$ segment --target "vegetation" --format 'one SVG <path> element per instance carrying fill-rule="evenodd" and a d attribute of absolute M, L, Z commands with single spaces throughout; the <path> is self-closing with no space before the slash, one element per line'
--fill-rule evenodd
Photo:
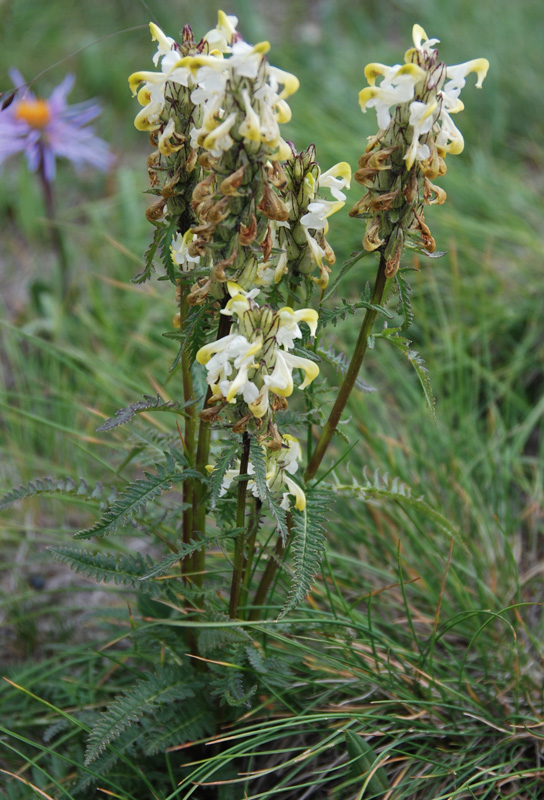
<path fill-rule="evenodd" d="M 8 800 L 42 797 L 200 798 L 372 798 L 431 800 L 455 798 L 538 798 L 542 796 L 542 650 L 543 340 L 539 292 L 542 265 L 541 126 L 542 89 L 536 68 L 542 12 L 535 3 L 368 3 L 363 10 L 350 3 L 231 3 L 247 41 L 272 40 L 275 64 L 301 78 L 285 136 L 303 146 L 314 140 L 324 170 L 341 160 L 354 166 L 376 122 L 356 106 L 366 61 L 398 63 L 414 21 L 442 40 L 440 54 L 450 64 L 484 54 L 492 65 L 482 93 L 466 86 L 463 132 L 468 145 L 442 180 L 449 201 L 426 215 L 442 258 L 406 251 L 401 276 L 412 288 L 405 357 L 378 325 L 348 408 L 306 504 L 315 523 L 310 536 L 300 515 L 295 545 L 272 577 L 263 609 L 252 605 L 276 525 L 269 523 L 239 596 L 240 618 L 229 619 L 228 600 L 237 531 L 236 498 L 219 500 L 222 477 L 235 458 L 223 448 L 212 484 L 219 523 L 190 541 L 174 543 L 184 483 L 190 476 L 180 434 L 186 417 L 174 317 L 175 295 L 159 270 L 149 282 L 133 283 L 151 238 L 146 209 L 146 138 L 135 131 L 127 75 L 149 62 L 148 17 L 174 36 L 187 20 L 198 33 L 216 23 L 216 3 L 92 4 L 18 2 L 2 4 L 0 20 L 10 39 L 0 51 L 3 73 L 16 64 L 28 80 L 51 66 L 33 88 L 47 94 L 69 69 L 76 72 L 75 101 L 97 95 L 105 111 L 94 127 L 119 156 L 116 168 L 105 178 L 58 165 L 57 211 L 74 277 L 70 311 L 56 293 L 54 263 L 39 187 L 21 161 L 3 167 L 0 212 L 3 221 L 0 430 L 1 662 L 0 773 Z M 345 268 L 337 291 L 344 305 L 327 319 L 320 366 L 332 387 L 343 375 L 370 297 L 363 287 L 374 280 L 376 262 L 369 256 Z M 330 282 L 359 247 L 364 227 L 343 210 L 331 222 L 330 240 L 338 258 Z M 204 591 L 187 565 L 206 547 Z M 335 389 L 316 390 L 317 411 L 331 406 Z M 358 201 L 360 187 L 351 186 L 346 208 Z M 396 315 L 398 301 L 391 295 L 386 309 Z"/>

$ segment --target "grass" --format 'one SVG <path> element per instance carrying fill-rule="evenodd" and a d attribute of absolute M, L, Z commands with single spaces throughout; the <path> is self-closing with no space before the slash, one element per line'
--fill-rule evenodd
<path fill-rule="evenodd" d="M 273 62 L 302 78 L 289 134 L 301 147 L 315 139 L 325 169 L 339 159 L 355 164 L 375 121 L 355 107 L 366 61 L 395 62 L 415 20 L 444 41 L 441 55 L 450 63 L 485 54 L 493 65 L 482 92 L 467 88 L 462 126 L 467 150 L 451 160 L 444 184 L 449 202 L 428 216 L 438 248 L 448 253 L 436 262 L 408 258 L 416 321 L 408 333 L 430 372 L 438 417 L 434 424 L 413 369 L 380 339 L 360 375 L 378 391 L 354 395 L 344 430 L 355 449 L 338 437 L 329 464 L 340 461 L 331 475 L 339 497 L 328 523 L 326 559 L 308 601 L 283 623 L 246 623 L 244 630 L 282 665 L 281 674 L 264 673 L 250 709 L 242 705 L 217 734 L 210 728 L 193 747 L 149 755 L 145 775 L 131 756 L 101 776 L 102 793 L 125 798 L 370 798 L 427 800 L 533 798 L 542 796 L 542 631 L 543 358 L 541 308 L 542 210 L 541 88 L 536 67 L 542 13 L 534 2 L 479 4 L 458 0 L 449 4 L 369 2 L 362 11 L 349 3 L 312 3 L 232 4 L 248 40 L 271 39 Z M 63 313 L 50 289 L 52 266 L 40 198 L 25 168 L 8 162 L 1 179 L 9 188 L 0 203 L 5 228 L 3 309 L 1 322 L 0 485 L 6 491 L 39 475 L 84 477 L 91 489 L 100 481 L 105 495 L 139 473 L 136 456 L 144 444 L 177 436 L 173 415 L 150 416 L 107 435 L 95 433 L 102 420 L 148 393 L 176 399 L 181 381 L 167 371 L 176 354 L 175 343 L 165 338 L 176 303 L 158 280 L 139 287 L 130 284 L 151 233 L 144 217 L 146 144 L 132 128 L 133 104 L 126 89 L 126 74 L 149 64 L 150 51 L 146 28 L 104 39 L 122 28 L 146 25 L 152 11 L 166 31 L 175 32 L 187 18 L 198 32 L 212 26 L 217 4 L 127 3 L 37 6 L 26 0 L 1 6 L 2 26 L 20 45 L 28 78 L 85 46 L 39 80 L 49 90 L 69 67 L 78 73 L 74 100 L 97 94 L 106 108 L 97 128 L 120 152 L 118 169 L 105 183 L 92 176 L 74 177 L 67 166 L 59 172 L 60 219 L 72 256 L 78 296 L 74 315 Z M 101 709 L 152 665 L 150 653 L 178 652 L 192 624 L 176 613 L 167 616 L 112 582 L 100 587 L 53 562 L 46 546 L 70 544 L 73 532 L 92 523 L 101 500 L 76 496 L 63 499 L 32 497 L 0 519 L 0 604 L 3 670 L 0 759 L 8 800 L 39 796 L 76 799 L 95 789 L 74 790 L 75 778 L 104 765 L 81 767 L 88 732 Z M 399 478 L 426 505 L 375 491 L 358 500 L 348 486 L 365 472 Z M 346 214 L 330 232 L 339 263 L 358 247 L 362 231 Z M 107 540 L 112 554 L 155 551 L 158 544 L 134 532 Z M 341 282 L 342 295 L 356 300 L 361 282 L 372 279 L 375 265 L 366 258 Z M 352 317 L 331 332 L 336 350 L 347 352 L 356 335 Z M 290 576 L 280 571 L 269 618 L 283 605 Z M 210 564 L 219 585 L 226 564 L 219 550 Z M 4 69 L 19 60 L 12 45 L 0 49 Z M 215 632 L 237 626 L 208 622 Z M 223 681 L 230 668 L 216 667 Z M 347 204 L 360 196 L 354 186 Z"/>

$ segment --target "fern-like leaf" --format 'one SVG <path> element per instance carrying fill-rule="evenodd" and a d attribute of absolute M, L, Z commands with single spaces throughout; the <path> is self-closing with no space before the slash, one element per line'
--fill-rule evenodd
<path fill-rule="evenodd" d="M 117 585 L 121 584 L 136 588 L 140 586 L 140 581 L 153 566 L 153 560 L 148 556 L 125 554 L 98 553 L 67 546 L 48 547 L 48 549 L 56 559 L 68 565 L 78 573 L 105 583 L 112 581 Z"/>
<path fill-rule="evenodd" d="M 461 537 L 457 528 L 442 514 L 426 502 L 422 496 L 414 496 L 410 487 L 397 477 L 391 479 L 388 474 L 383 474 L 376 470 L 371 476 L 365 468 L 363 472 L 363 482 L 355 482 L 351 485 L 334 487 L 338 491 L 348 491 L 359 496 L 364 500 L 377 501 L 387 500 L 396 502 L 402 506 L 413 508 L 435 524 L 442 532 L 451 537 L 466 550 L 466 546 Z"/>
<path fill-rule="evenodd" d="M 279 620 L 301 603 L 310 591 L 315 574 L 319 571 L 321 561 L 325 548 L 324 524 L 333 498 L 332 493 L 321 488 L 308 490 L 306 496 L 306 508 L 301 512 L 293 511 L 293 540 L 291 545 L 293 557 L 293 572 L 291 588 L 286 602 L 278 618 Z"/>
<path fill-rule="evenodd" d="M 155 464 L 156 474 L 144 473 L 145 478 L 137 480 L 127 486 L 119 496 L 118 500 L 110 507 L 94 525 L 75 534 L 75 538 L 83 538 L 100 537 L 115 533 L 119 527 L 127 523 L 135 516 L 141 513 L 148 504 L 174 485 L 188 479 L 204 480 L 201 473 L 192 469 L 179 471 L 176 464 L 172 458 L 168 458 L 166 467 L 161 464 Z"/>
<path fill-rule="evenodd" d="M 156 674 L 149 676 L 145 679 L 137 682 L 133 688 L 125 695 L 116 699 L 105 712 L 101 715 L 91 731 L 85 756 L 85 766 L 91 764 L 106 748 L 110 743 L 131 726 L 139 722 L 145 714 L 151 712 L 162 704 L 167 704 L 194 696 L 194 685 L 187 681 L 186 671 L 171 668 L 157 669 Z"/>
<path fill-rule="evenodd" d="M 250 442 L 250 460 L 254 470 L 253 476 L 257 489 L 260 501 L 264 501 L 267 493 L 266 472 L 266 463 L 262 445 L 253 437 Z"/>
<path fill-rule="evenodd" d="M 202 738 L 212 732 L 214 723 L 214 718 L 210 708 L 202 702 L 198 702 L 197 698 L 193 698 L 190 705 L 177 705 L 168 718 L 161 717 L 156 719 L 154 728 L 146 731 L 143 738 L 143 747 L 146 755 L 154 755 L 164 751 L 170 746 L 179 745 Z"/>
<path fill-rule="evenodd" d="M 403 322 L 400 330 L 403 331 L 409 328 L 413 324 L 414 318 L 414 314 L 411 301 L 412 288 L 406 279 L 403 274 L 405 270 L 399 270 L 395 276 L 400 302 L 400 308 L 403 318 Z"/>
<path fill-rule="evenodd" d="M 411 341 L 403 336 L 399 335 L 399 328 L 391 329 L 386 329 L 379 333 L 373 334 L 375 339 L 384 339 L 400 350 L 414 368 L 420 382 L 428 408 L 431 412 L 434 421 L 436 422 L 436 413 L 435 409 L 436 403 L 432 390 L 429 374 L 424 361 L 420 354 L 416 351 L 410 348 Z"/>
<path fill-rule="evenodd" d="M 288 539 L 289 533 L 287 525 L 286 512 L 275 499 L 267 485 L 266 488 L 266 503 L 276 526 L 276 530 L 281 536 L 284 545 Z"/>
<path fill-rule="evenodd" d="M 126 423 L 137 414 L 150 410 L 157 411 L 172 411 L 175 413 L 180 413 L 181 405 L 175 401 L 164 401 L 157 393 L 156 397 L 143 394 L 144 399 L 133 403 L 126 408 L 119 409 L 112 418 L 108 418 L 101 426 L 96 429 L 100 432 L 111 430 L 121 425 Z"/>
<path fill-rule="evenodd" d="M 362 309 L 377 311 L 388 319 L 393 319 L 393 314 L 387 310 L 383 305 L 373 304 L 366 300 L 362 300 L 351 303 L 342 298 L 342 305 L 333 309 L 321 308 L 319 317 L 320 323 L 320 329 L 329 324 L 336 326 L 340 320 L 345 320 L 348 315 L 354 315 L 356 311 Z"/>
<path fill-rule="evenodd" d="M 240 450 L 240 445 L 238 441 L 233 441 L 226 446 L 217 459 L 210 477 L 210 508 L 214 509 L 219 498 L 223 482 L 227 471 L 238 454 Z"/>
<path fill-rule="evenodd" d="M 101 498 L 103 491 L 103 486 L 99 483 L 91 490 L 84 479 L 80 479 L 77 484 L 71 477 L 58 479 L 49 477 L 35 478 L 26 485 L 22 485 L 12 490 L 0 498 L 0 510 L 3 510 L 12 504 L 27 497 L 46 494 L 57 494 L 63 496 L 78 496 L 84 499 L 97 500 Z"/>
<path fill-rule="evenodd" d="M 164 227 L 164 223 L 158 223 L 154 231 L 152 240 L 144 255 L 144 267 L 142 271 L 132 278 L 131 282 L 135 284 L 141 284 L 150 279 L 152 274 L 155 270 L 154 259 L 161 240 L 162 232 Z"/>
<path fill-rule="evenodd" d="M 317 351 L 318 355 L 325 361 L 331 365 L 340 376 L 345 377 L 349 366 L 349 363 L 345 355 L 336 351 L 331 346 L 326 350 L 319 348 Z M 375 392 L 376 388 L 370 385 L 361 379 L 357 377 L 355 384 L 358 389 L 363 392 Z"/>
<path fill-rule="evenodd" d="M 190 555 L 206 546 L 210 542 L 215 540 L 205 538 L 201 534 L 197 534 L 197 538 L 189 543 L 181 543 L 179 552 L 169 554 L 158 562 L 152 565 L 151 570 L 142 575 L 139 579 L 141 581 L 146 581 L 151 578 L 157 576 L 166 572 L 177 563 Z"/>
<path fill-rule="evenodd" d="M 351 254 L 350 258 L 345 261 L 336 278 L 328 290 L 324 298 L 325 300 L 334 294 L 339 283 L 343 278 L 353 267 L 357 263 L 370 253 L 368 251 L 362 250 Z"/>
<path fill-rule="evenodd" d="M 175 285 L 179 274 L 177 265 L 173 260 L 171 252 L 171 248 L 172 238 L 177 231 L 178 219 L 175 214 L 166 225 L 160 238 L 159 247 L 164 268 L 169 280 Z"/>

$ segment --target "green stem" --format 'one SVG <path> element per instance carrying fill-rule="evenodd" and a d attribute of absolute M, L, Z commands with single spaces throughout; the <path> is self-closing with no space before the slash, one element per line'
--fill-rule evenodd
<path fill-rule="evenodd" d="M 289 542 L 292 524 L 292 516 L 288 513 L 287 524 L 289 535 L 284 544 L 281 536 L 278 538 L 273 556 L 269 559 L 256 592 L 252 609 L 249 615 L 249 620 L 257 620 L 261 617 L 269 591 L 279 566 L 282 560 Z"/>
<path fill-rule="evenodd" d="M 69 305 L 69 263 L 64 240 L 57 219 L 53 188 L 52 184 L 46 176 L 45 172 L 43 156 L 41 156 L 38 170 L 38 174 L 42 190 L 46 215 L 49 224 L 52 246 L 56 254 L 59 273 L 59 282 L 60 296 L 62 301 Z"/>
<path fill-rule="evenodd" d="M 256 497 L 254 507 L 251 519 L 248 525 L 247 546 L 247 553 L 244 567 L 243 582 L 241 597 L 241 605 L 246 606 L 251 578 L 252 565 L 255 553 L 255 545 L 257 534 L 259 527 L 260 517 L 262 506 L 262 501 Z"/>
<path fill-rule="evenodd" d="M 190 465 L 193 465 L 195 454 L 195 442 L 197 422 L 196 407 L 194 402 L 186 408 L 184 436 L 185 452 Z M 191 540 L 193 531 L 193 510 L 192 506 L 193 496 L 193 481 L 184 481 L 183 501 L 186 507 L 183 513 L 183 542 L 188 544 Z M 182 353 L 181 360 L 183 391 L 185 403 L 194 400 L 193 387 L 190 356 L 185 345 Z M 188 306 L 186 298 L 182 292 L 180 298 L 179 306 L 180 312 L 180 330 L 182 330 L 187 318 Z"/>
<path fill-rule="evenodd" d="M 236 518 L 236 527 L 242 530 L 236 535 L 234 555 L 234 563 L 230 595 L 229 610 L 230 619 L 236 619 L 240 600 L 245 564 L 244 550 L 245 530 L 245 518 L 248 478 L 238 481 L 238 492 Z M 242 450 L 240 462 L 240 476 L 247 475 L 249 463 L 250 445 L 250 438 L 247 432 L 242 436 Z"/>
<path fill-rule="evenodd" d="M 378 312 L 369 308 L 365 314 L 357 342 L 346 374 L 328 419 L 324 426 L 315 449 L 310 460 L 304 476 L 306 482 L 314 478 L 331 441 L 354 386 L 362 364 L 368 345 L 368 339 L 370 335 Z M 382 252 L 371 300 L 371 305 L 379 305 L 382 299 L 386 282 L 385 268 L 386 262 Z"/>
<path fill-rule="evenodd" d="M 199 481 L 193 488 L 193 533 L 198 532 L 205 536 L 207 508 L 206 502 L 206 484 Z M 202 475 L 207 475 L 206 467 L 209 459 L 211 428 L 210 424 L 201 419 L 199 428 L 195 467 Z M 203 548 L 193 554 L 193 560 L 194 583 L 198 587 L 202 587 L 205 565 L 205 552 Z M 218 340 L 229 334 L 231 322 L 230 316 L 220 315 L 217 337 Z M 208 401 L 211 396 L 211 387 L 208 387 L 204 408 L 206 408 Z"/>

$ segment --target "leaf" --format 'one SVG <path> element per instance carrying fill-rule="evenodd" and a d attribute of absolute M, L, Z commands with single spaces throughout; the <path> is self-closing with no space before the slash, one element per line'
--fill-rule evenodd
<path fill-rule="evenodd" d="M 210 707 L 199 702 L 196 697 L 192 697 L 190 705 L 177 704 L 171 715 L 170 719 L 157 719 L 154 728 L 146 730 L 143 737 L 143 744 L 144 752 L 148 755 L 155 755 L 163 752 L 170 746 L 178 746 L 190 741 L 194 741 L 212 733 L 214 726 L 214 716 Z"/>
<path fill-rule="evenodd" d="M 83 549 L 66 546 L 57 546 L 47 548 L 57 560 L 67 564 L 78 573 L 105 583 L 112 581 L 116 584 L 127 585 L 137 589 L 144 574 L 152 568 L 153 562 L 149 556 L 126 554 L 97 553 Z"/>
<path fill-rule="evenodd" d="M 336 278 L 328 289 L 327 293 L 325 295 L 324 300 L 326 300 L 335 292 L 336 288 L 340 281 L 352 268 L 352 267 L 366 256 L 369 255 L 369 251 L 362 250 L 354 253 L 345 261 Z"/>
<path fill-rule="evenodd" d="M 214 509 L 219 498 L 226 472 L 240 451 L 240 443 L 237 441 L 231 441 L 221 453 L 216 462 L 210 477 L 210 509 Z"/>
<path fill-rule="evenodd" d="M 177 466 L 173 459 L 169 457 L 166 468 L 161 464 L 155 464 L 157 470 L 155 474 L 144 473 L 145 478 L 137 480 L 126 487 L 113 504 L 92 527 L 82 530 L 75 534 L 75 538 L 89 538 L 99 536 L 105 536 L 116 532 L 119 527 L 125 524 L 146 508 L 147 504 L 155 499 L 176 484 L 192 478 L 199 480 L 203 480 L 201 473 L 192 469 L 178 470 Z"/>
<path fill-rule="evenodd" d="M 277 531 L 281 536 L 284 545 L 288 539 L 289 533 L 287 525 L 286 512 L 277 502 L 274 498 L 269 489 L 266 485 L 266 502 L 276 526 Z"/>
<path fill-rule="evenodd" d="M 0 498 L 0 510 L 4 509 L 16 502 L 31 496 L 47 494 L 58 494 L 64 496 L 77 496 L 88 499 L 99 499 L 102 493 L 103 489 L 101 484 L 96 484 L 95 488 L 91 491 L 84 479 L 80 479 L 78 484 L 70 477 L 58 479 L 47 477 L 33 479 L 27 485 L 22 485 L 12 490 Z"/>
<path fill-rule="evenodd" d="M 379 762 L 379 758 L 373 750 L 365 741 L 362 737 L 357 735 L 351 731 L 347 730 L 344 734 L 346 744 L 346 748 L 350 759 L 349 769 L 353 776 L 364 778 L 371 773 L 375 765 Z M 369 779 L 367 776 L 366 785 L 364 791 L 365 797 L 368 789 L 369 796 L 378 797 L 386 793 L 390 788 L 385 771 L 382 766 L 378 768 Z"/>
<path fill-rule="evenodd" d="M 154 258 L 159 245 L 163 224 L 159 222 L 154 231 L 152 241 L 145 253 L 144 258 L 144 269 L 130 280 L 135 284 L 142 284 L 151 278 L 151 274 L 155 271 Z"/>
<path fill-rule="evenodd" d="M 254 438 L 252 437 L 250 441 L 250 461 L 254 469 L 253 477 L 256 485 L 260 500 L 265 501 L 268 487 L 266 480 L 266 463 L 262 445 Z"/>
<path fill-rule="evenodd" d="M 410 285 L 403 275 L 403 270 L 399 270 L 395 277 L 399 295 L 401 311 L 403 316 L 403 323 L 400 329 L 402 331 L 406 330 L 413 324 L 414 316 L 411 300 L 412 289 Z"/>
<path fill-rule="evenodd" d="M 179 551 L 166 556 L 158 562 L 154 564 L 151 570 L 139 578 L 139 581 L 145 581 L 149 579 L 165 572 L 176 563 L 184 559 L 196 551 L 201 549 L 216 539 L 207 539 L 199 534 L 197 534 L 198 538 L 188 543 L 181 543 Z"/>
<path fill-rule="evenodd" d="M 423 390 L 424 396 L 428 407 L 436 424 L 436 402 L 432 390 L 429 373 L 425 366 L 424 361 L 417 351 L 410 349 L 411 340 L 399 335 L 399 328 L 391 329 L 385 328 L 383 331 L 373 334 L 374 338 L 379 338 L 388 341 L 403 353 L 415 370 Z"/>
<path fill-rule="evenodd" d="M 322 557 L 325 549 L 325 524 L 333 496 L 332 492 L 320 488 L 308 489 L 306 495 L 306 507 L 303 512 L 292 511 L 293 521 L 292 532 L 293 538 L 291 547 L 293 555 L 293 571 L 292 582 L 287 600 L 278 617 L 279 620 L 301 603 L 310 592 L 315 574 L 319 571 Z"/>
<path fill-rule="evenodd" d="M 346 375 L 349 365 L 348 361 L 345 355 L 337 352 L 330 346 L 327 351 L 320 348 L 317 351 L 318 355 L 325 361 L 331 365 L 335 370 L 339 374 L 343 377 Z M 361 379 L 357 377 L 355 384 L 360 391 L 372 393 L 376 391 L 376 388 L 370 385 Z"/>
<path fill-rule="evenodd" d="M 365 500 L 380 500 L 385 499 L 395 501 L 402 505 L 413 508 L 430 520 L 444 533 L 451 537 L 466 550 L 466 546 L 462 539 L 458 529 L 442 514 L 427 503 L 422 496 L 414 497 L 411 488 L 397 477 L 392 479 L 386 474 L 381 474 L 377 469 L 374 473 L 372 478 L 369 477 L 365 467 L 363 474 L 365 482 L 360 484 L 356 483 L 350 486 L 336 486 L 336 490 L 349 490 L 360 496 Z"/>
<path fill-rule="evenodd" d="M 179 274 L 179 268 L 173 260 L 171 252 L 171 247 L 172 239 L 177 230 L 178 220 L 178 216 L 173 216 L 165 227 L 160 238 L 159 245 L 163 264 L 166 274 L 171 282 L 175 285 Z"/>
<path fill-rule="evenodd" d="M 185 408 L 188 404 L 181 406 L 177 401 L 163 401 L 159 394 L 155 397 L 144 394 L 144 399 L 136 402 L 125 408 L 120 409 L 115 412 L 115 416 L 106 420 L 101 426 L 96 429 L 100 432 L 111 430 L 129 421 L 134 415 L 148 410 L 161 411 L 176 411 L 181 408 Z"/>
<path fill-rule="evenodd" d="M 340 320 L 345 320 L 348 314 L 353 315 L 358 310 L 362 308 L 375 311 L 382 314 L 388 319 L 392 319 L 394 315 L 381 305 L 373 304 L 366 300 L 361 300 L 351 303 L 342 298 L 342 305 L 333 309 L 322 308 L 319 315 L 320 329 L 331 323 L 335 327 Z"/>
<path fill-rule="evenodd" d="M 101 716 L 90 733 L 84 762 L 86 766 L 93 762 L 115 738 L 137 722 L 147 713 L 151 713 L 162 704 L 167 704 L 194 696 L 194 685 L 187 681 L 187 670 L 169 668 L 165 669 L 157 668 L 157 672 L 140 681 L 124 696 L 117 698 Z"/>

